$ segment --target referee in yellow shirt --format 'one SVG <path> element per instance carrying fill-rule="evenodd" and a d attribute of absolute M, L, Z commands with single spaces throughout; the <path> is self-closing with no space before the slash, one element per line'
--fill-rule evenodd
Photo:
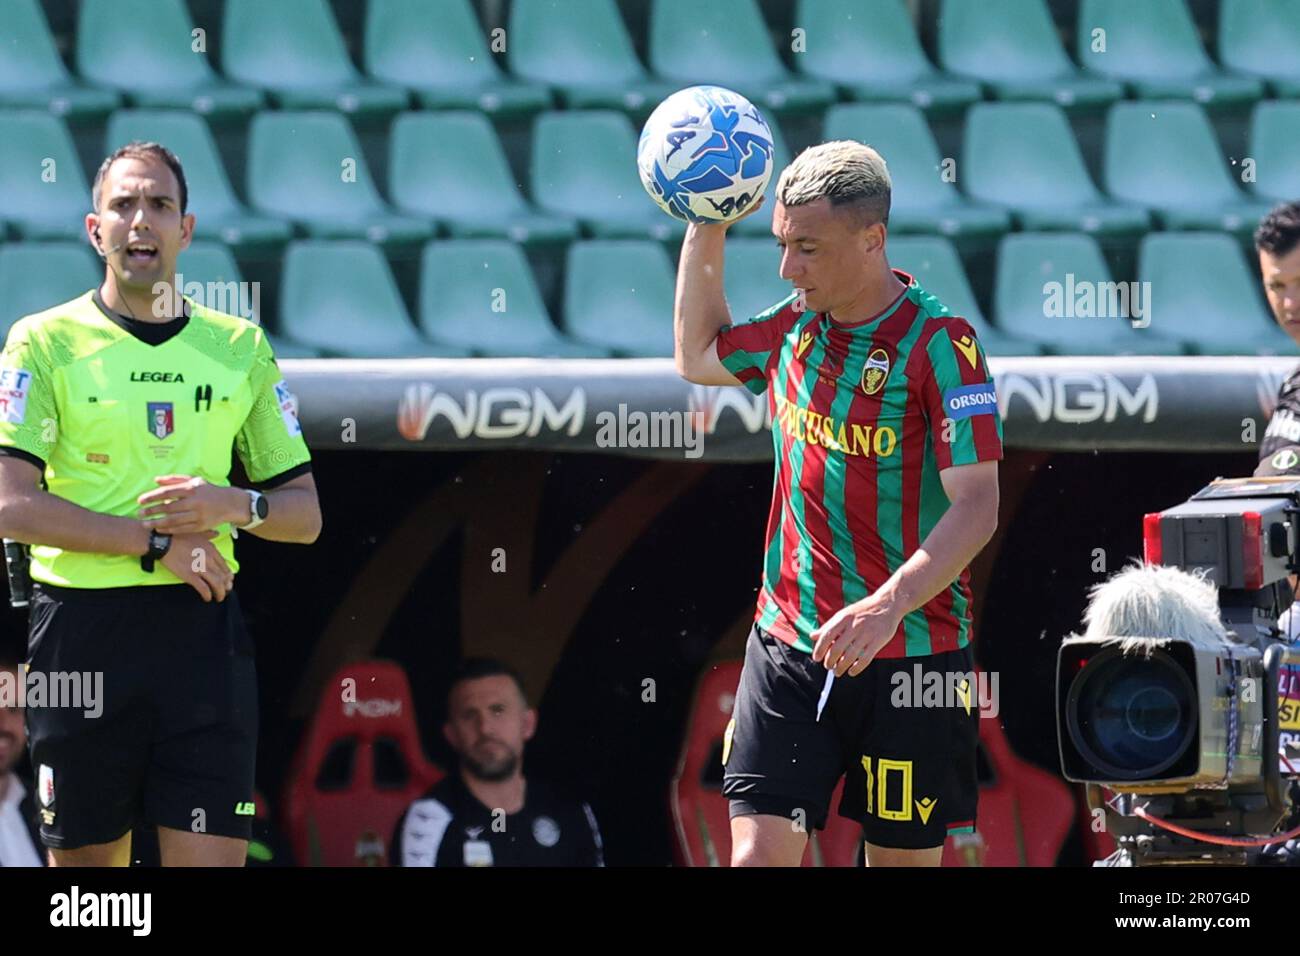
<path fill-rule="evenodd" d="M 237 601 L 232 527 L 275 541 L 309 544 L 318 538 L 322 521 L 308 452 L 290 395 L 261 328 L 173 294 L 177 258 L 195 232 L 183 170 L 175 155 L 160 144 L 133 142 L 106 157 L 96 176 L 85 231 L 105 265 L 103 283 L 79 297 L 22 319 L 11 330 L 0 360 L 0 536 L 32 545 L 27 668 L 34 674 L 103 675 L 99 706 L 27 706 L 27 722 L 42 836 L 56 866 L 129 865 L 133 826 L 157 826 L 163 865 L 242 865 L 250 832 L 258 718 L 253 648 Z M 254 489 L 231 487 L 232 445 Z"/>

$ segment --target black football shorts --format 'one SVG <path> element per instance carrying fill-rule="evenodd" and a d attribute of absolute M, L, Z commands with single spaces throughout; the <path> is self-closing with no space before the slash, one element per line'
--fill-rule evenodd
<path fill-rule="evenodd" d="M 247 839 L 251 830 L 258 717 L 257 686 L 252 642 L 244 624 L 237 595 L 231 591 L 223 601 L 206 603 L 186 584 L 102 589 L 74 589 L 35 584 L 29 609 L 27 726 L 43 843 L 58 850 L 112 842 L 140 824 Z M 85 688 L 100 682 L 97 702 L 84 690 L 77 706 L 49 706 L 67 703 L 66 695 L 33 707 L 33 673 L 41 674 L 49 687 L 59 678 L 69 688 L 75 672 Z"/>
<path fill-rule="evenodd" d="M 743 669 L 724 749 L 724 795 L 731 799 L 730 815 L 772 814 L 803 822 L 809 830 L 824 828 L 831 796 L 840 778 L 848 774 L 839 814 L 862 823 L 866 842 L 888 848 L 921 849 L 941 846 L 949 834 L 974 831 L 978 793 L 976 763 L 979 709 L 971 647 L 924 657 L 873 660 L 860 676 L 836 678 L 813 658 L 754 626 L 748 638 Z M 950 673 L 957 693 L 943 695 L 942 705 L 916 706 L 927 699 L 910 692 L 919 675 L 922 689 L 934 681 L 924 675 L 937 671 L 947 688 Z"/>

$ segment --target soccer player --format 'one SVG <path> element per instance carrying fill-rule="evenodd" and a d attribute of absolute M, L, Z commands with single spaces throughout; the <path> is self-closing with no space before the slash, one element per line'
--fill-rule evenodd
<path fill-rule="evenodd" d="M 733 325 L 723 291 L 725 224 L 690 225 L 681 253 L 675 304 L 675 355 L 678 372 L 695 384 L 744 386 L 769 395 L 776 471 L 757 609 L 724 750 L 724 794 L 731 800 L 732 865 L 799 865 L 810 827 L 823 827 L 830 797 L 841 775 L 848 774 L 840 814 L 863 823 L 868 865 L 939 865 L 945 836 L 974 829 L 978 711 L 972 707 L 971 597 L 966 566 L 995 532 L 998 507 L 997 460 L 1002 457 L 1001 424 L 986 358 L 971 329 L 906 274 L 889 267 L 885 251 L 891 184 L 883 158 L 862 143 L 824 143 L 802 152 L 779 178 L 772 227 L 781 251 L 780 275 L 796 288 L 790 297 L 747 323 Z M 948 681 L 964 693 L 944 706 L 912 707 L 915 679 Z"/>
<path fill-rule="evenodd" d="M 254 323 L 173 296 L 177 257 L 194 235 L 184 173 L 175 155 L 159 144 L 134 142 L 106 157 L 96 176 L 85 232 L 106 266 L 100 287 L 20 321 L 11 329 L 0 363 L 0 535 L 32 545 L 28 661 L 31 672 L 103 674 L 100 713 L 72 707 L 27 707 L 27 721 L 44 841 L 56 866 L 130 864 L 130 830 L 138 824 L 157 827 L 163 865 L 243 865 L 252 815 L 257 722 L 257 691 L 252 648 L 235 591 L 234 527 L 273 541 L 312 543 L 322 523 L 308 453 L 293 405 L 264 334 Z M 231 487 L 232 445 L 255 489 Z"/>

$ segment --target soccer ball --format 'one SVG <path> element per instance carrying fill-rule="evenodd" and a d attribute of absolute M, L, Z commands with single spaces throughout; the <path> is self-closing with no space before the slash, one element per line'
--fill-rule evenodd
<path fill-rule="evenodd" d="M 771 177 L 774 165 L 772 132 L 765 119 L 745 97 L 718 86 L 695 86 L 676 92 L 663 101 L 648 118 L 638 142 L 638 166 L 642 184 L 655 202 L 674 218 L 689 222 L 726 223 L 740 216 L 761 197 Z"/>

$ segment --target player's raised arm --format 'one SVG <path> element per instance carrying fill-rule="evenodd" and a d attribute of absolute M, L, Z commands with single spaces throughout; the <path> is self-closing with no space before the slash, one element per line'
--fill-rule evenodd
<path fill-rule="evenodd" d="M 731 323 L 731 316 L 723 291 L 724 245 L 727 224 L 691 224 L 687 230 L 679 259 L 674 306 L 674 356 L 678 373 L 691 382 L 712 385 L 736 385 L 740 383 L 722 364 L 717 355 L 716 340 L 719 331 Z"/>

